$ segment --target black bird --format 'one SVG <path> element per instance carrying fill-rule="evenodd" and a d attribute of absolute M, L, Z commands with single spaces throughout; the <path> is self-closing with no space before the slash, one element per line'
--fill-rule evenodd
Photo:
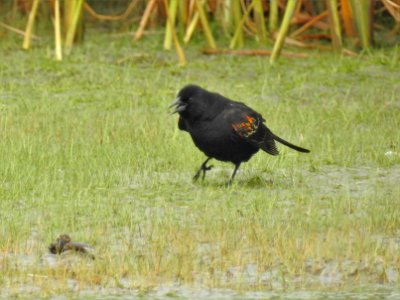
<path fill-rule="evenodd" d="M 291 148 L 300 152 L 311 152 L 308 150 L 292 144 L 273 134 L 264 124 L 265 120 L 261 115 L 243 103 L 239 102 L 233 101 L 217 93 L 210 92 L 196 85 L 187 85 L 179 91 L 177 97 L 170 107 L 176 106 L 172 113 L 179 113 L 179 117 L 178 126 L 180 130 L 189 132 L 195 145 L 208 157 L 201 166 L 194 176 L 195 181 L 203 171 L 203 180 L 206 172 L 214 166 L 207 166 L 207 163 L 213 158 L 221 161 L 232 162 L 235 166 L 233 173 L 228 184 L 231 184 L 241 163 L 247 161 L 260 149 L 272 155 L 278 155 L 278 150 L 276 146 L 275 141 L 279 142 Z"/>

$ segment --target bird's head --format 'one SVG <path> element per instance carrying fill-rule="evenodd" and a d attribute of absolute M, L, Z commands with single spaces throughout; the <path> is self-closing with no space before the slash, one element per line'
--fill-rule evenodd
<path fill-rule="evenodd" d="M 180 90 L 176 98 L 170 106 L 171 109 L 171 107 L 175 107 L 175 108 L 171 114 L 178 113 L 181 115 L 188 111 L 195 101 L 195 96 L 199 94 L 203 91 L 203 89 L 196 85 L 187 85 Z"/>

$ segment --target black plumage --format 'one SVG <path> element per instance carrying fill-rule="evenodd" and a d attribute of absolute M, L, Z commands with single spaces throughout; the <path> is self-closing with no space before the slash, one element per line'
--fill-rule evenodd
<path fill-rule="evenodd" d="M 275 141 L 279 142 L 291 148 L 300 152 L 310 152 L 309 150 L 292 144 L 275 135 L 271 131 L 264 123 L 265 121 L 261 115 L 243 103 L 239 102 L 233 101 L 219 94 L 210 92 L 196 85 L 187 85 L 179 91 L 177 97 L 171 106 L 175 107 L 173 113 L 179 113 L 179 119 L 178 123 L 179 129 L 186 131 L 190 134 L 195 145 L 208 157 L 195 174 L 194 179 L 197 179 L 203 171 L 203 179 L 207 170 L 211 170 L 211 166 L 207 166 L 208 161 L 213 158 L 222 161 L 231 162 L 236 166 L 230 180 L 232 182 L 241 163 L 247 161 L 260 149 L 272 155 L 278 155 L 278 150 Z"/>

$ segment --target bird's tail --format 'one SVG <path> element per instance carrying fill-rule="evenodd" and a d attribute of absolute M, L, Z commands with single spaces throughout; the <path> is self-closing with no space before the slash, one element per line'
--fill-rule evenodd
<path fill-rule="evenodd" d="M 310 151 L 310 150 L 300 147 L 290 143 L 283 139 L 275 135 L 273 135 L 273 139 L 291 148 L 300 152 L 307 153 L 311 152 Z"/>

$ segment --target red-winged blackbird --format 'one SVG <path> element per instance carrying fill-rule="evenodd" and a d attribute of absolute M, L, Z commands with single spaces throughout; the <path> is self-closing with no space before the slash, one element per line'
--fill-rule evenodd
<path fill-rule="evenodd" d="M 264 124 L 265 121 L 261 115 L 243 103 L 230 100 L 217 93 L 213 93 L 194 85 L 188 85 L 181 89 L 171 107 L 175 106 L 173 113 L 180 113 L 178 124 L 179 129 L 189 132 L 196 146 L 208 157 L 201 166 L 194 176 L 195 181 L 199 177 L 201 172 L 203 172 L 203 180 L 206 172 L 213 167 L 206 164 L 213 158 L 222 161 L 232 162 L 235 166 L 234 171 L 229 182 L 231 184 L 241 163 L 247 161 L 260 149 L 272 155 L 278 155 L 278 151 L 275 142 L 275 140 L 291 148 L 300 152 L 311 152 L 308 150 L 292 144 L 273 134 Z"/>

